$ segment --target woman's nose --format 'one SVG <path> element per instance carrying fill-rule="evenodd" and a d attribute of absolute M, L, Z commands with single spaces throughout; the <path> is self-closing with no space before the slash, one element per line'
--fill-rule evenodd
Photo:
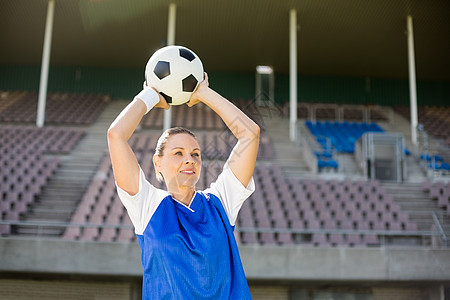
<path fill-rule="evenodd" d="M 185 163 L 186 165 L 191 164 L 195 164 L 195 160 L 192 158 L 190 157 L 186 159 Z"/>

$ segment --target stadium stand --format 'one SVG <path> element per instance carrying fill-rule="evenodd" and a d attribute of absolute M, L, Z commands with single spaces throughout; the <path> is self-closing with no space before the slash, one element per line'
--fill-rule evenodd
<path fill-rule="evenodd" d="M 314 139 L 315 140 L 305 139 L 311 144 L 309 146 L 314 155 L 317 160 L 317 168 L 319 172 L 325 169 L 332 169 L 337 170 L 339 167 L 335 153 L 344 153 L 353 154 L 355 150 L 355 143 L 365 132 L 385 132 L 377 123 L 355 122 L 342 121 L 344 122 L 318 121 L 313 122 L 308 120 L 305 123 L 306 127 L 309 131 Z"/>
<path fill-rule="evenodd" d="M 377 182 L 349 181 L 302 180 L 298 181 L 285 179 L 280 168 L 258 166 L 255 171 L 255 178 L 258 188 L 248 201 L 244 205 L 238 219 L 241 244 L 276 244 L 280 245 L 295 244 L 318 246 L 335 246 L 339 245 L 356 246 L 378 246 L 383 235 L 397 234 L 416 236 L 417 225 L 410 221 L 408 217 Z M 107 176 L 102 180 L 94 179 L 83 198 L 72 219 L 72 223 L 80 225 L 71 227 L 66 231 L 63 237 L 69 239 L 108 241 L 132 241 L 134 237 L 127 214 L 116 195 L 109 158 L 105 157 L 99 171 Z M 224 162 L 210 161 L 204 164 L 204 175 L 200 181 L 200 185 L 207 186 L 216 178 Z M 162 185 L 154 179 L 152 164 L 142 164 L 150 168 L 146 173 L 152 183 L 159 187 Z M 151 161 L 152 152 L 140 157 L 144 161 Z M 341 229 L 346 233 L 335 233 Z"/>
<path fill-rule="evenodd" d="M 316 103 L 311 103 L 299 102 L 297 109 L 298 118 L 308 120 L 334 120 L 341 121 L 345 120 L 350 121 L 366 122 L 387 121 L 388 119 L 380 106 L 364 105 L 336 104 Z M 286 103 L 282 109 L 284 117 L 289 115 L 289 103 Z"/>
<path fill-rule="evenodd" d="M 102 162 L 71 220 L 72 226 L 65 231 L 62 238 L 79 240 L 120 241 L 133 241 L 135 238 L 128 215 L 117 197 L 109 154 L 105 153 Z M 195 133 L 202 148 L 202 154 L 203 162 L 202 175 L 197 185 L 197 189 L 205 189 L 218 176 L 236 141 L 235 137 L 227 130 L 218 131 L 202 130 Z M 152 158 L 155 150 L 156 142 L 161 132 L 145 130 L 133 135 L 129 142 L 135 153 L 141 166 L 151 183 L 160 188 L 164 188 L 163 184 L 159 183 L 154 176 L 154 172 Z M 263 134 L 261 138 L 261 144 L 258 157 L 265 160 L 273 159 L 274 155 L 273 147 L 268 136 Z M 195 115 L 189 115 L 189 118 L 193 119 Z M 195 117 L 201 120 L 200 116 Z"/>
<path fill-rule="evenodd" d="M 296 244 L 318 246 L 335 246 L 339 245 L 356 246 L 371 246 L 380 245 L 380 239 L 385 234 L 396 232 L 401 234 L 410 232 L 412 237 L 416 235 L 417 225 L 408 219 L 408 214 L 400 209 L 399 205 L 393 202 L 393 197 L 384 190 L 377 181 L 366 181 L 338 180 L 328 181 L 324 180 L 288 179 L 284 177 L 280 168 L 258 166 L 255 171 L 255 179 L 260 190 L 255 192 L 244 206 L 239 217 L 239 222 L 241 233 L 241 241 L 245 244 L 257 243 L 262 244 Z"/>
<path fill-rule="evenodd" d="M 43 188 L 57 169 L 60 162 L 58 158 L 51 158 L 46 155 L 53 154 L 68 154 L 72 149 L 84 135 L 84 130 L 79 128 L 55 127 L 38 128 L 31 126 L 23 126 L 5 125 L 0 128 L 0 174 L 1 178 L 0 185 L 1 200 L 0 215 L 2 220 L 16 221 L 28 213 L 29 206 L 33 204 L 40 194 Z M 6 225 L 0 225 L 1 230 L 1 234 L 10 234 L 10 226 Z"/>
<path fill-rule="evenodd" d="M 423 124 L 426 131 L 430 134 L 436 137 L 441 139 L 448 145 L 450 145 L 450 118 L 449 120 L 450 112 L 450 108 L 446 107 L 428 106 L 418 106 L 418 121 Z M 409 119 L 410 115 L 410 108 L 407 106 L 397 106 L 399 105 L 393 107 L 395 111 L 404 117 Z"/>
<path fill-rule="evenodd" d="M 339 152 L 353 153 L 355 143 L 365 132 L 385 132 L 377 123 L 359 123 L 355 122 L 351 123 L 347 122 L 322 122 L 318 121 L 316 122 L 306 121 L 306 126 L 315 137 L 317 142 L 321 145 L 324 151 L 329 150 L 331 146 Z"/>
<path fill-rule="evenodd" d="M 196 135 L 202 150 L 202 158 L 209 160 L 226 160 L 237 141 L 236 139 L 229 130 L 223 130 L 219 132 L 215 131 L 209 131 L 201 130 L 194 132 Z M 157 140 L 162 132 L 148 132 L 141 132 L 133 135 L 129 142 L 133 149 L 138 152 L 147 151 L 154 152 Z M 273 159 L 274 157 L 273 145 L 272 145 L 269 137 L 263 133 L 260 139 L 260 148 L 258 154 L 258 158 L 263 159 Z"/>
<path fill-rule="evenodd" d="M 450 217 L 450 184 L 440 181 L 435 182 L 425 181 L 422 185 L 423 191 L 427 192 L 431 200 L 433 200 L 437 202 L 438 206 L 446 211 L 447 215 L 449 215 Z"/>
<path fill-rule="evenodd" d="M 402 211 L 398 205 L 394 203 L 391 195 L 387 194 L 378 182 L 355 181 L 296 180 L 286 179 L 279 167 L 258 165 L 255 171 L 255 180 L 258 188 L 244 205 L 238 218 L 238 227 L 242 244 L 279 245 L 297 244 L 315 246 L 335 246 L 339 245 L 356 246 L 379 246 L 384 235 L 398 234 L 416 236 L 417 225 L 409 220 L 408 214 Z M 134 238 L 128 217 L 116 194 L 109 157 L 106 154 L 97 174 L 85 194 L 72 219 L 73 226 L 67 229 L 63 236 L 66 239 L 105 241 L 132 241 Z M 143 138 L 135 138 L 132 144 L 135 148 L 139 160 L 151 183 L 158 187 L 162 188 L 161 184 L 155 180 L 152 159 L 153 151 L 141 151 L 139 145 Z M 223 160 L 206 160 L 203 167 L 203 175 L 200 180 L 199 187 L 207 187 L 217 176 L 223 166 Z M 342 229 L 345 233 L 335 233 Z"/>
<path fill-rule="evenodd" d="M 420 244 L 418 226 L 383 187 L 379 181 L 356 180 L 342 178 L 338 180 L 286 178 L 281 167 L 271 162 L 276 156 L 271 140 L 267 134 L 263 131 L 257 165 L 254 173 L 257 189 L 243 207 L 237 221 L 238 239 L 242 245 L 298 245 L 316 247 L 368 247 L 384 245 L 388 243 L 401 245 L 406 240 L 411 240 L 413 244 Z M 71 219 L 71 224 L 63 234 L 63 239 L 72 240 L 129 242 L 135 240 L 130 221 L 126 212 L 116 195 L 110 160 L 106 152 L 101 164 Z M 199 190 L 207 187 L 218 175 L 236 140 L 228 130 L 211 122 L 212 116 L 205 107 L 200 106 L 191 112 L 182 106 L 174 108 L 174 115 L 194 126 L 201 147 L 204 163 L 202 176 L 198 184 Z M 144 129 L 133 135 L 130 142 L 144 171 L 155 186 L 164 187 L 155 180 L 152 159 L 155 145 L 160 132 L 158 123 L 149 123 L 163 118 L 156 109 L 155 114 L 143 120 Z M 350 152 L 351 142 L 368 130 L 383 131 L 376 123 L 354 122 L 307 122 L 313 133 L 321 137 L 330 133 L 334 135 L 329 140 L 340 140 L 348 145 L 340 147 Z M 239 105 L 249 105 L 244 101 Z"/>
<path fill-rule="evenodd" d="M 420 106 L 418 109 L 418 122 L 419 120 L 418 133 L 419 149 L 420 153 L 419 157 L 423 170 L 429 173 L 429 177 L 446 177 L 450 175 L 450 154 L 448 148 L 450 144 L 450 134 L 449 127 L 450 123 L 449 116 L 450 111 L 448 107 L 428 106 Z M 394 110 L 399 114 L 405 118 L 409 118 L 410 114 L 409 107 L 403 106 L 394 106 Z"/>
<path fill-rule="evenodd" d="M 274 148 L 268 135 L 263 132 L 258 157 L 264 163 L 256 165 L 255 178 L 258 188 L 243 207 L 238 219 L 239 239 L 242 244 L 277 245 L 340 246 L 377 246 L 382 244 L 385 237 L 397 234 L 414 238 L 417 234 L 417 226 L 377 181 L 340 180 L 336 181 L 299 179 L 286 178 L 279 166 L 270 163 L 275 157 Z M 106 152 L 101 164 L 85 193 L 71 219 L 71 224 L 63 234 L 64 239 L 72 240 L 132 242 L 135 238 L 128 215 L 117 197 L 109 158 Z M 212 121 L 214 117 L 206 107 L 198 106 L 197 110 L 191 111 L 184 107 L 179 107 L 173 111 L 177 118 L 192 125 L 196 129 L 204 160 L 203 174 L 198 184 L 198 188 L 205 188 L 217 177 L 236 140 L 229 131 L 224 128 L 222 122 Z M 29 150 L 36 148 L 41 156 L 45 153 L 68 154 L 83 134 L 83 130 L 74 128 L 54 127 L 39 129 L 28 126 L 18 126 L 8 125 L 0 130 L 2 143 Z M 327 135 L 327 142 L 334 141 L 333 148 L 350 152 L 351 142 L 367 130 L 383 131 L 376 123 L 364 123 L 307 121 L 306 124 L 324 148 L 322 155 L 331 147 L 319 139 Z M 141 132 L 134 134 L 130 142 L 145 172 L 155 186 L 164 187 L 153 178 L 152 154 L 160 132 L 152 130 L 159 127 L 159 123 L 149 123 L 163 118 L 155 113 L 161 110 L 156 110 L 154 115 L 143 120 L 144 128 Z M 9 200 L 2 202 L 2 218 L 18 220 L 20 214 L 26 213 L 26 205 L 17 205 Z M 47 179 L 57 167 L 56 159 L 54 167 L 43 166 Z M 14 191 L 14 185 L 10 184 L 8 190 L 3 192 L 3 200 L 14 196 L 5 196 Z M 4 187 L 7 187 L 10 179 L 3 175 Z M 8 226 L 2 226 L 2 234 L 9 234 Z M 2 159 L 3 166 L 10 164 L 9 159 Z M 15 152 L 7 149 L 13 147 L 8 145 L 2 153 Z M 237 104 L 252 107 L 244 100 Z M 18 99 L 23 99 L 18 92 Z M 44 182 L 37 189 L 42 189 Z"/>
<path fill-rule="evenodd" d="M 69 239 L 96 241 L 107 241 L 130 242 L 135 240 L 135 236 L 127 213 L 116 193 L 116 189 L 111 167 L 111 162 L 108 155 L 106 155 L 100 166 L 97 174 L 88 188 L 76 210 L 71 220 L 72 226 L 67 229 L 62 238 Z M 199 186 L 207 186 L 217 177 L 220 171 L 223 166 L 223 162 L 215 161 L 204 162 L 202 176 L 199 182 Z M 155 179 L 152 159 L 153 151 L 145 151 L 144 153 L 140 152 L 137 156 L 141 162 L 141 166 L 152 184 L 159 188 L 165 188 Z"/>
<path fill-rule="evenodd" d="M 190 108 L 185 105 L 175 106 L 171 107 L 172 113 L 172 127 L 181 126 L 195 130 L 215 130 L 222 131 L 227 129 L 225 125 L 218 115 L 205 105 L 200 103 Z M 262 119 L 256 108 L 254 101 L 242 99 L 231 99 L 232 102 L 241 109 L 258 124 L 262 125 Z M 162 128 L 163 124 L 163 111 L 159 110 L 152 110 L 142 119 L 142 127 L 149 129 Z"/>
<path fill-rule="evenodd" d="M 110 99 L 108 95 L 77 93 L 49 93 L 46 102 L 46 123 L 51 124 L 84 125 L 91 124 L 98 116 Z M 36 116 L 38 97 L 37 92 L 17 91 L 0 91 L 1 98 L 3 103 L 0 107 L 0 122 L 11 123 L 32 123 L 36 121 Z"/>
<path fill-rule="evenodd" d="M 224 130 L 225 126 L 221 119 L 210 109 L 203 105 L 197 105 L 191 108 L 184 105 L 180 106 L 174 107 L 172 109 L 173 126 L 183 126 L 187 128 L 191 128 L 193 130 L 199 129 L 218 130 Z M 162 128 L 163 116 L 163 111 L 159 110 L 152 110 L 143 118 L 143 128 Z"/>

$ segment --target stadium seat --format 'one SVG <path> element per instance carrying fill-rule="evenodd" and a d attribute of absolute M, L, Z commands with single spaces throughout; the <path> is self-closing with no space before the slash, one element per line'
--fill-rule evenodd
<path fill-rule="evenodd" d="M 259 243 L 256 232 L 242 232 L 241 235 L 241 242 L 244 244 L 257 244 Z"/>
<path fill-rule="evenodd" d="M 291 233 L 288 233 L 282 232 L 277 234 L 277 240 L 280 245 L 293 245 L 294 243 L 294 241 Z"/>
<path fill-rule="evenodd" d="M 317 247 L 324 246 L 328 246 L 329 244 L 325 233 L 314 233 L 312 236 L 312 241 L 313 245 Z"/>
<path fill-rule="evenodd" d="M 277 243 L 276 239 L 275 238 L 275 234 L 272 232 L 260 232 L 260 240 L 263 245 L 276 245 Z"/>
<path fill-rule="evenodd" d="M 378 246 L 380 245 L 380 241 L 377 235 L 375 234 L 364 234 L 363 237 L 363 241 L 365 245 L 370 246 Z"/>
<path fill-rule="evenodd" d="M 322 146 L 322 151 L 327 152 L 332 147 L 339 152 L 354 153 L 354 145 L 361 135 L 367 132 L 383 132 L 383 130 L 377 123 L 363 123 L 335 122 L 328 122 L 330 121 L 322 122 L 318 121 L 316 122 L 306 121 L 305 124 L 313 136 L 315 136 L 317 142 Z"/>
<path fill-rule="evenodd" d="M 348 236 L 347 234 L 346 244 L 352 247 L 359 247 L 364 245 L 363 241 L 360 235 L 358 234 L 349 234 Z"/>

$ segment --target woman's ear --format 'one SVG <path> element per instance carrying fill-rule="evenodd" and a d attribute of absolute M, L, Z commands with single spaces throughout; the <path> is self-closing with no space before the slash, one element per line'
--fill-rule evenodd
<path fill-rule="evenodd" d="M 160 156 L 155 154 L 154 156 L 153 154 L 153 163 L 155 168 L 155 172 L 158 173 L 161 171 L 161 158 Z"/>
<path fill-rule="evenodd" d="M 155 170 L 156 178 L 160 183 L 164 183 L 164 178 L 161 172 L 161 156 L 155 154 L 153 157 L 153 161 Z"/>

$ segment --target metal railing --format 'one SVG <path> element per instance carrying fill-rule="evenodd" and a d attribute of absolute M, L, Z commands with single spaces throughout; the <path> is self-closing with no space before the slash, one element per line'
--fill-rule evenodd
<path fill-rule="evenodd" d="M 24 234 L 22 235 L 41 237 L 48 236 L 45 231 L 45 229 L 62 229 L 62 236 L 67 228 L 79 228 L 83 229 L 86 228 L 90 228 L 119 229 L 134 229 L 134 225 L 124 224 L 108 224 L 78 223 L 59 222 L 43 221 L 16 221 L 0 220 L 0 227 L 3 225 L 14 227 L 18 226 L 23 227 L 32 227 L 37 229 L 35 234 Z M 15 229 L 11 228 L 11 233 L 5 235 L 8 236 L 21 236 L 21 234 L 15 233 Z"/>
<path fill-rule="evenodd" d="M 437 212 L 433 212 L 432 216 L 434 221 L 434 225 L 438 233 L 438 237 L 440 237 L 440 241 L 444 247 L 445 246 L 448 247 L 449 245 L 449 241 L 446 233 L 441 223 L 443 223 L 443 220 L 440 221 L 439 218 L 440 216 L 442 220 L 444 216 L 442 213 L 439 213 L 439 217 Z"/>
<path fill-rule="evenodd" d="M 421 240 L 421 244 L 416 246 L 449 247 L 448 238 L 439 220 L 439 216 L 437 212 L 433 213 L 434 225 L 430 230 L 405 231 L 391 230 L 355 230 L 333 229 L 311 229 L 289 228 L 272 228 L 242 227 L 236 226 L 237 233 L 252 232 L 256 233 L 291 234 L 296 235 L 329 234 L 356 235 L 377 235 L 380 241 L 380 246 L 395 245 L 387 243 L 388 239 L 397 237 L 404 238 L 415 238 Z M 134 226 L 127 224 L 107 224 L 77 223 L 38 221 L 10 221 L 0 220 L 0 227 L 3 225 L 12 226 L 31 227 L 38 228 L 34 234 L 29 234 L 23 235 L 39 238 L 50 237 L 45 234 L 45 229 L 52 228 L 61 228 L 63 233 L 59 236 L 54 236 L 54 238 L 63 238 L 65 229 L 70 228 L 79 228 L 83 230 L 87 228 L 110 229 L 114 229 L 118 230 L 125 229 L 133 230 Z M 11 237 L 19 237 L 22 235 L 15 233 L 12 229 L 12 233 L 5 235 Z M 431 239 L 431 243 L 425 241 Z"/>

